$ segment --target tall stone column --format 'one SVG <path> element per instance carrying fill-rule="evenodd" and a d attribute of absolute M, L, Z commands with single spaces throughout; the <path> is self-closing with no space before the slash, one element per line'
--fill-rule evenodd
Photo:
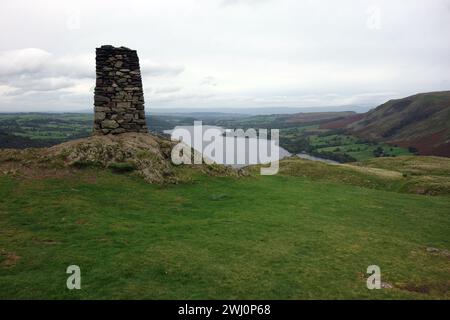
<path fill-rule="evenodd" d="M 94 134 L 106 135 L 107 134 L 118 134 L 126 132 L 148 132 L 146 124 L 142 83 L 138 56 L 136 51 L 123 47 L 114 47 L 107 44 L 96 49 L 96 83 L 94 101 L 95 118 L 94 121 Z"/>

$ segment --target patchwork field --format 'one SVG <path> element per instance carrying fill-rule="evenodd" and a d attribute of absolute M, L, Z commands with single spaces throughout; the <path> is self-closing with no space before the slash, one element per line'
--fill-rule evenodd
<path fill-rule="evenodd" d="M 320 153 L 326 152 L 346 154 L 358 161 L 366 160 L 371 158 L 383 156 L 384 157 L 394 157 L 404 155 L 410 155 L 411 153 L 407 148 L 403 148 L 382 143 L 377 143 L 360 139 L 350 135 L 338 134 L 331 134 L 329 135 L 312 135 L 309 139 L 310 145 L 314 147 L 314 150 Z"/>

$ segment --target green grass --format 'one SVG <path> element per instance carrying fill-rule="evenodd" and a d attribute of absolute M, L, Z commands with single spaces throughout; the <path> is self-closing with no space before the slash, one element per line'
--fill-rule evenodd
<path fill-rule="evenodd" d="M 314 135 L 310 137 L 310 142 L 312 146 L 319 148 L 321 147 L 330 145 L 330 144 L 338 146 L 352 144 L 356 143 L 358 140 L 357 138 L 347 135 L 335 134 L 331 134 L 326 136 L 322 136 Z"/>
<path fill-rule="evenodd" d="M 358 161 L 362 161 L 374 158 L 374 150 L 380 147 L 383 149 L 386 156 L 395 156 L 411 155 L 408 149 L 389 145 L 382 143 L 371 142 L 359 139 L 350 135 L 336 134 L 332 134 L 328 135 L 311 135 L 309 138 L 310 145 L 318 152 L 328 152 L 346 154 L 354 158 Z"/>
<path fill-rule="evenodd" d="M 405 299 L 449 298 L 449 259 L 443 254 L 426 252 L 427 246 L 450 250 L 450 201 L 448 197 L 432 197 L 375 190 L 324 181 L 313 181 L 308 178 L 278 175 L 237 178 L 195 176 L 193 183 L 165 186 L 151 185 L 129 175 L 114 174 L 107 170 L 85 169 L 75 178 L 29 180 L 0 176 L 0 298 L 44 298 L 85 299 L 89 298 L 184 299 L 301 299 L 320 298 Z M 382 280 L 394 285 L 394 289 L 368 290 L 365 283 L 366 267 L 373 264 L 381 266 Z M 82 289 L 69 291 L 66 287 L 66 267 L 72 264 L 80 265 L 82 274 Z"/>
<path fill-rule="evenodd" d="M 450 162 L 449 158 L 422 156 L 403 156 L 399 157 L 376 158 L 361 162 L 354 163 L 351 165 L 331 165 L 315 161 L 304 160 L 294 157 L 285 159 L 280 162 L 280 167 L 279 174 L 283 175 L 303 177 L 316 181 L 320 181 L 357 186 L 395 192 L 435 195 L 450 195 Z M 254 167 L 253 172 L 257 172 L 258 168 Z"/>
<path fill-rule="evenodd" d="M 382 147 L 385 153 L 390 156 L 395 156 L 410 155 L 411 153 L 405 148 L 391 146 L 384 144 L 378 144 L 350 143 L 336 146 L 320 148 L 316 149 L 317 151 L 334 152 L 346 153 L 353 157 L 359 161 L 367 160 L 375 157 L 373 151 L 378 147 Z"/>

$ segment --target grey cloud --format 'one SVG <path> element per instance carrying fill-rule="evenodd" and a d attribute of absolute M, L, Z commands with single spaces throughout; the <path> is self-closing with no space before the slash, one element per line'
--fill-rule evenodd
<path fill-rule="evenodd" d="M 0 77 L 29 75 L 33 75 L 43 77 L 61 77 L 84 78 L 95 78 L 95 55 L 61 56 L 56 56 L 44 50 L 35 48 L 25 48 L 27 49 L 6 51 L 0 53 Z M 184 70 L 184 66 L 165 64 L 161 64 L 145 59 L 141 59 L 141 70 L 143 75 L 151 76 L 172 75 L 178 75 Z"/>
<path fill-rule="evenodd" d="M 26 0 L 0 1 L 0 29 L 8 31 L 0 33 L 0 111 L 7 111 L 13 99 L 15 105 L 27 105 L 31 111 L 42 105 L 64 108 L 79 105 L 76 109 L 87 108 L 82 101 L 90 102 L 92 85 L 95 74 L 94 49 L 103 44 L 123 45 L 137 50 L 140 57 L 145 86 L 150 87 L 148 105 L 191 107 L 252 106 L 303 106 L 351 103 L 377 104 L 385 100 L 425 91 L 448 90 L 450 85 L 450 1 L 446 0 L 343 0 L 300 1 L 296 0 L 259 1 L 255 0 L 207 0 L 137 1 L 127 8 L 127 15 L 115 9 L 122 6 L 121 0 L 109 0 L 107 6 L 100 0 L 56 1 L 46 0 L 34 1 L 32 7 Z M 74 15 L 80 20 L 79 28 L 67 28 L 68 19 Z M 67 6 L 75 8 L 68 15 Z M 170 86 L 180 88 L 171 92 Z M 214 79 L 208 79 L 207 75 L 214 75 Z"/>
<path fill-rule="evenodd" d="M 178 75 L 183 72 L 184 68 L 183 66 L 175 65 L 163 64 L 159 64 L 146 59 L 142 59 L 140 62 L 141 71 L 143 75 L 152 76 L 174 76 Z"/>
<path fill-rule="evenodd" d="M 38 112 L 55 111 L 66 111 L 70 110 L 74 111 L 85 110 L 93 108 L 93 97 L 90 95 L 66 94 L 59 91 L 29 91 L 19 96 L 1 96 L 0 112 L 19 112 L 34 111 Z"/>
<path fill-rule="evenodd" d="M 270 0 L 222 0 L 221 3 L 222 6 L 228 6 L 241 4 L 245 4 L 249 5 L 260 4 L 268 1 Z"/>
<path fill-rule="evenodd" d="M 6 51 L 0 53 L 0 77 L 4 78 L 11 76 L 33 75 L 41 77 L 68 77 L 83 78 L 96 76 L 93 67 L 93 58 L 85 56 L 70 56 L 56 57 L 50 53 L 44 50 L 36 48 L 26 48 L 26 49 Z"/>
<path fill-rule="evenodd" d="M 159 94 L 172 93 L 181 91 L 183 89 L 179 86 L 165 86 L 163 87 L 156 88 L 153 92 L 156 94 Z"/>
<path fill-rule="evenodd" d="M 212 76 L 208 76 L 208 77 L 203 78 L 201 82 L 200 83 L 201 85 L 208 86 L 217 86 L 218 84 L 217 80 L 213 77 Z"/>
<path fill-rule="evenodd" d="M 92 95 L 92 90 L 95 80 L 95 56 L 87 54 L 77 55 L 56 55 L 44 50 L 36 48 L 27 48 L 0 52 L 0 111 L 7 111 L 6 104 L 15 102 L 19 105 L 26 106 L 38 110 L 41 102 L 49 108 L 56 107 L 65 107 L 85 101 Z M 141 69 L 143 76 L 151 77 L 164 76 L 171 77 L 176 76 L 184 70 L 182 66 L 167 64 L 159 64 L 143 58 Z M 171 87 L 172 92 L 178 89 Z M 60 102 L 65 98 L 68 102 Z"/>
<path fill-rule="evenodd" d="M 213 94 L 187 93 L 178 93 L 174 94 L 152 95 L 149 97 L 152 102 L 152 104 L 157 105 L 163 103 L 167 104 L 171 106 L 182 106 L 188 103 L 198 104 L 201 105 L 205 105 L 205 102 L 208 103 L 210 102 L 208 101 L 216 96 Z"/>
<path fill-rule="evenodd" d="M 24 93 L 28 91 L 54 91 L 68 88 L 72 87 L 78 83 L 78 80 L 76 79 L 65 77 L 54 77 L 38 78 L 34 78 L 28 75 L 22 75 L 24 76 L 13 77 L 9 78 L 8 85 L 19 89 L 14 91 L 14 95 L 18 95 Z"/>

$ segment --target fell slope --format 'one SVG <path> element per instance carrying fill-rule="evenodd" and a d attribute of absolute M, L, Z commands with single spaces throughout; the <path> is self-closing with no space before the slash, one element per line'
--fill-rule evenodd
<path fill-rule="evenodd" d="M 443 157 L 419 156 L 400 156 L 396 157 L 376 158 L 356 163 L 334 165 L 321 162 L 302 159 L 294 156 L 280 161 L 280 167 L 278 175 L 287 176 L 301 177 L 316 181 L 346 185 L 359 186 L 359 187 L 404 193 L 409 193 L 425 195 L 450 195 L 450 159 Z M 251 172 L 255 175 L 259 174 L 259 165 L 250 167 Z"/>
<path fill-rule="evenodd" d="M 240 178 L 197 176 L 193 182 L 161 187 L 127 175 L 114 174 L 106 170 L 98 170 L 96 179 L 88 180 L 65 177 L 35 180 L 0 176 L 0 265 L 0 299 L 450 299 L 449 239 L 450 227 L 449 197 L 432 197 L 383 191 L 283 175 Z M 391 287 L 380 290 L 367 290 L 367 265 L 378 264 L 382 271 L 382 280 Z M 67 290 L 65 269 L 72 264 L 78 264 L 82 271 L 82 290 Z"/>
<path fill-rule="evenodd" d="M 299 113 L 288 115 L 286 122 L 289 123 L 300 123 L 319 122 L 327 120 L 334 120 L 334 119 L 338 120 L 357 115 L 352 111 L 343 111 L 341 112 L 317 112 Z"/>
<path fill-rule="evenodd" d="M 419 154 L 426 155 L 450 156 L 450 91 L 423 93 L 400 99 L 391 100 L 366 113 L 363 118 L 358 121 L 351 123 L 347 127 L 352 133 L 365 138 L 395 144 L 404 147 L 413 147 L 417 149 Z"/>

